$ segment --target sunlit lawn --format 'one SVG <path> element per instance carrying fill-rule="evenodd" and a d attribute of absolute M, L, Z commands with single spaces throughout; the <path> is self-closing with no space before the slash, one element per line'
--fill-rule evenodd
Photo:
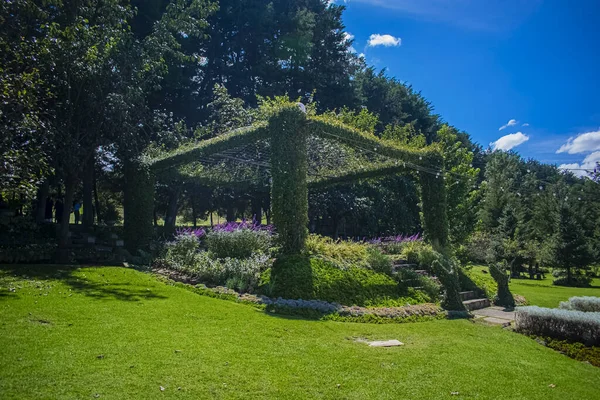
<path fill-rule="evenodd" d="M 600 369 L 568 358 L 524 336 L 505 330 L 463 320 L 381 325 L 313 321 L 277 317 L 245 305 L 200 296 L 183 289 L 169 286 L 144 273 L 117 267 L 68 269 L 18 267 L 18 272 L 7 267 L 0 269 L 0 399 L 129 399 L 178 398 L 359 399 L 445 399 L 599 399 Z M 527 286 L 523 283 L 517 287 L 529 290 L 534 299 L 547 302 L 569 297 L 566 291 L 544 286 Z M 355 341 L 357 337 L 373 339 L 398 339 L 406 344 L 397 348 L 373 348 Z"/>
<path fill-rule="evenodd" d="M 561 301 L 565 301 L 574 296 L 593 296 L 600 297 L 600 279 L 597 278 L 592 281 L 592 287 L 588 288 L 576 288 L 552 285 L 553 277 L 549 274 L 542 280 L 518 279 L 512 279 L 510 283 L 510 287 L 513 293 L 523 295 L 527 300 L 529 305 L 537 305 L 542 307 L 557 308 Z M 491 276 L 482 272 L 488 270 L 487 267 L 479 266 L 474 266 L 473 271 L 490 280 L 492 280 Z"/>

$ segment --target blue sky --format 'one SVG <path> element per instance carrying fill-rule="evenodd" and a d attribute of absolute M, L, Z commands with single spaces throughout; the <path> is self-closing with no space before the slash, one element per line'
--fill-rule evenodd
<path fill-rule="evenodd" d="M 573 168 L 593 166 L 600 156 L 600 0 L 559 1 L 537 0 L 336 0 L 336 4 L 345 4 L 347 9 L 343 16 L 347 32 L 353 36 L 356 52 L 364 53 L 368 63 L 379 68 L 386 68 L 389 75 L 411 84 L 433 103 L 435 109 L 446 121 L 471 134 L 474 139 L 485 147 L 493 143 L 500 148 L 512 148 L 524 156 Z"/>

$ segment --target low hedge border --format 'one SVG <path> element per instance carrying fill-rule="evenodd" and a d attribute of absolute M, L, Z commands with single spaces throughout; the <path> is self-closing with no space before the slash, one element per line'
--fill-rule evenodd
<path fill-rule="evenodd" d="M 399 307 L 389 307 L 369 308 L 355 306 L 351 307 L 319 300 L 305 300 L 299 299 L 295 300 L 254 295 L 246 293 L 242 294 L 226 287 L 218 286 L 212 288 L 200 283 L 194 285 L 182 282 L 183 278 L 181 274 L 173 276 L 163 269 L 151 271 L 157 278 L 167 284 L 185 289 L 197 294 L 249 305 L 270 313 L 327 321 L 366 323 L 374 323 L 378 324 L 416 322 L 453 318 L 466 318 L 469 314 L 448 313 L 435 304 L 429 303 Z"/>

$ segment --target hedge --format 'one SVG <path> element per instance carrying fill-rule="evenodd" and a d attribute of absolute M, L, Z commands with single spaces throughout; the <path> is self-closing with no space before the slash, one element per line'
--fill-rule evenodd
<path fill-rule="evenodd" d="M 534 306 L 528 306 L 526 307 L 517 307 L 515 315 L 515 326 L 517 331 L 531 335 L 546 336 L 554 338 L 581 342 L 587 345 L 600 345 L 600 312 L 587 312 L 558 309 L 551 309 Z"/>

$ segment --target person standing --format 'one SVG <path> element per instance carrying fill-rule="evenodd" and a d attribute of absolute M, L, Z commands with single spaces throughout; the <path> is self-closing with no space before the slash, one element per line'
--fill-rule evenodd
<path fill-rule="evenodd" d="M 77 200 L 73 202 L 73 208 L 75 223 L 76 225 L 79 224 L 80 218 L 81 203 Z"/>

